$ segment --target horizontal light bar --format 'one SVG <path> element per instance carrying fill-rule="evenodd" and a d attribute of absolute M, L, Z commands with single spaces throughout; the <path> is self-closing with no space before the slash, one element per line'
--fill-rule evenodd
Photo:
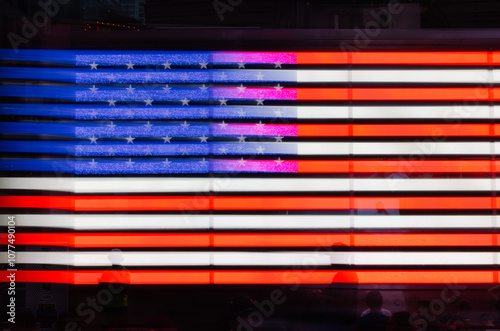
<path fill-rule="evenodd" d="M 116 102 L 114 106 L 108 106 L 61 104 L 57 105 L 51 104 L 3 104 L 0 108 L 0 114 L 15 115 L 47 116 L 51 117 L 70 118 L 81 120 L 114 120 L 199 119 L 215 118 L 221 120 L 230 118 L 239 119 L 295 118 L 302 119 L 335 119 L 350 118 L 349 111 L 354 119 L 446 119 L 477 119 L 500 118 L 500 106 L 493 107 L 468 103 L 449 106 L 400 106 L 396 105 L 376 106 L 300 106 L 296 107 L 258 106 L 192 106 L 188 107 L 165 105 L 140 106 L 122 105 Z"/>
<path fill-rule="evenodd" d="M 243 91 L 236 87 L 213 87 L 203 92 L 197 87 L 178 87 L 166 94 L 162 87 L 150 87 L 138 89 L 132 93 L 127 93 L 124 87 L 106 86 L 97 87 L 69 86 L 41 86 L 3 85 L 0 91 L 0 96 L 7 97 L 36 98 L 44 98 L 66 100 L 77 102 L 99 102 L 106 103 L 112 99 L 118 102 L 138 102 L 142 103 L 146 100 L 171 102 L 187 105 L 189 101 L 200 101 L 207 102 L 211 99 L 232 101 L 245 100 L 270 100 L 327 101 L 438 101 L 500 101 L 500 88 L 496 87 L 491 88 L 483 87 L 416 87 L 408 88 L 404 87 L 386 88 L 377 87 L 355 88 L 288 88 L 276 89 L 272 87 L 247 87 Z"/>
<path fill-rule="evenodd" d="M 239 252 L 159 252 L 155 251 L 147 252 L 133 252 L 127 251 L 116 254 L 111 252 L 16 252 L 16 264 L 47 264 L 77 266 L 95 266 L 104 267 L 111 266 L 114 257 L 118 257 L 122 260 L 121 264 L 125 266 L 230 266 L 326 266 L 338 264 L 342 265 L 397 266 L 408 266 L 481 265 L 497 266 L 500 253 L 484 252 L 340 252 Z M 7 253 L 3 251 L 0 255 L 3 260 L 7 260 Z"/>
<path fill-rule="evenodd" d="M 347 215 L 210 215 L 150 215 L 146 214 L 138 215 L 105 215 L 101 214 L 81 215 L 64 215 L 16 214 L 16 226 L 21 227 L 63 228 L 78 230 L 163 230 L 206 230 L 210 229 L 221 230 L 261 230 L 274 229 L 278 230 L 345 229 L 441 229 L 496 229 L 500 220 L 500 216 L 472 215 L 358 215 L 351 216 Z M 7 226 L 9 214 L 0 215 L 0 226 Z"/>
<path fill-rule="evenodd" d="M 211 159 L 207 160 L 185 159 L 160 159 L 134 158 L 126 161 L 118 159 L 100 158 L 96 161 L 91 159 L 70 160 L 60 159 L 0 159 L 0 171 L 36 171 L 62 173 L 68 173 L 77 175 L 170 174 L 198 173 L 202 174 L 215 173 L 331 173 L 400 173 L 404 174 L 417 173 L 494 173 L 500 171 L 500 160 L 429 160 L 413 161 L 404 159 L 398 160 L 391 159 L 379 160 L 279 160 L 235 159 Z M 205 163 L 202 168 L 200 162 Z"/>
<path fill-rule="evenodd" d="M 146 123 L 125 123 L 121 122 L 99 123 L 90 123 L 80 122 L 71 124 L 46 122 L 0 122 L 0 130 L 5 134 L 23 134 L 61 136 L 85 139 L 92 137 L 100 139 L 107 138 L 161 138 L 167 136 L 171 138 L 225 137 L 240 136 L 321 137 L 431 137 L 438 135 L 442 137 L 479 137 L 500 136 L 500 124 L 425 124 L 266 124 L 258 123 L 254 124 L 240 123 L 194 123 L 187 125 L 183 123 L 160 123 L 147 121 Z"/>
<path fill-rule="evenodd" d="M 109 157 L 111 150 L 115 157 L 124 156 L 129 157 L 144 156 L 195 155 L 230 155 L 345 155 L 351 154 L 356 155 L 488 155 L 500 153 L 500 142 L 436 142 L 429 139 L 415 142 L 356 142 L 352 143 L 344 142 L 324 142 L 272 143 L 268 142 L 256 143 L 210 142 L 206 143 L 196 142 L 167 143 L 159 142 L 154 143 L 140 141 L 129 144 L 126 140 L 122 142 L 108 141 L 92 143 L 93 142 L 29 141 L 0 141 L 0 152 L 33 153 L 41 153 L 71 155 L 79 157 L 95 157 L 100 156 Z"/>
<path fill-rule="evenodd" d="M 439 70 L 420 69 L 404 70 L 384 69 L 362 70 L 358 69 L 350 70 L 264 70 L 248 69 L 244 70 L 234 69 L 223 70 L 219 69 L 184 69 L 162 70 L 164 69 L 148 70 L 106 69 L 96 70 L 65 68 L 44 68 L 2 67 L 0 71 L 0 78 L 61 81 L 79 84 L 112 84 L 118 82 L 122 84 L 194 83 L 243 83 L 256 82 L 329 83 L 337 82 L 370 83 L 475 83 L 500 82 L 500 71 L 483 69 Z M 493 73 L 491 82 L 489 73 Z"/>
<path fill-rule="evenodd" d="M 407 197 L 321 197 L 301 196 L 293 197 L 285 196 L 281 197 L 271 196 L 211 196 L 207 197 L 201 196 L 192 197 L 176 196 L 1 196 L 0 201 L 0 208 L 25 208 L 58 209 L 81 211 L 153 211 L 170 210 L 174 211 L 239 210 L 340 210 L 357 209 L 380 210 L 445 210 L 449 209 L 462 210 L 488 210 L 497 209 L 500 203 L 500 197 Z"/>
<path fill-rule="evenodd" d="M 370 192 L 387 191 L 491 191 L 500 186 L 500 179 L 478 178 L 432 178 L 356 178 L 352 179 L 346 178 L 230 178 L 226 179 L 194 178 L 114 178 L 110 177 L 86 178 L 48 178 L 2 177 L 0 181 L 1 189 L 62 191 L 76 193 L 127 193 L 148 192 L 152 193 L 171 192 L 291 192 L 325 192 L 366 191 Z"/>
<path fill-rule="evenodd" d="M 115 66 L 126 67 L 127 62 L 139 66 L 161 66 L 167 68 L 166 63 L 173 65 L 191 65 L 200 66 L 200 62 L 216 64 L 234 64 L 242 63 L 256 64 L 260 63 L 275 64 L 356 64 L 415 65 L 488 65 L 500 63 L 500 52 L 480 51 L 410 51 L 406 50 L 396 51 L 360 51 L 344 52 L 340 51 L 330 52 L 239 52 L 235 51 L 213 52 L 158 51 L 145 51 L 123 50 L 108 51 L 96 50 L 85 51 L 81 50 L 74 51 L 64 50 L 16 50 L 2 49 L 0 53 L 0 57 L 4 60 L 61 63 L 87 67 L 91 70 L 90 64 L 94 63 L 100 66 Z"/>
<path fill-rule="evenodd" d="M 484 83 L 489 82 L 489 70 L 484 69 L 442 70 L 423 70 L 418 68 L 415 70 L 397 70 L 387 69 L 381 70 L 377 69 L 371 70 L 361 70 L 357 69 L 351 70 L 298 70 L 294 72 L 297 78 L 297 82 L 342 82 L 365 83 Z M 500 81 L 500 74 L 494 71 L 494 81 Z"/>
<path fill-rule="evenodd" d="M 127 279 L 127 283 L 134 285 L 151 285 L 156 284 L 175 285 L 184 284 L 188 285 L 211 284 L 228 285 L 233 284 L 264 285 L 262 284 L 279 285 L 318 284 L 328 285 L 345 283 L 356 284 L 435 284 L 450 285 L 450 281 L 454 284 L 496 284 L 499 277 L 499 272 L 491 270 L 453 270 L 445 271 L 427 270 L 423 271 L 413 270 L 357 270 L 281 270 L 277 271 L 237 270 L 222 270 L 216 271 L 210 270 L 131 270 L 123 273 L 121 278 Z M 97 285 L 103 277 L 107 276 L 108 272 L 102 270 L 56 271 L 31 271 L 21 270 L 16 272 L 16 282 L 51 283 L 61 283 L 79 285 Z M 8 282 L 11 271 L 0 271 L 0 282 Z M 111 276 L 116 276 L 117 270 L 109 272 Z"/>
<path fill-rule="evenodd" d="M 460 247 L 474 246 L 485 247 L 500 246 L 500 234 L 492 234 L 456 233 L 450 234 L 408 233 L 402 234 L 382 234 L 318 233 L 200 233 L 84 233 L 77 234 L 71 233 L 17 233 L 15 241 L 17 245 L 41 245 L 86 248 L 149 247 L 298 247 L 322 247 L 341 246 L 364 247 L 433 247 L 437 246 Z M 0 237 L 0 243 L 8 245 L 8 235 L 3 233 Z"/>

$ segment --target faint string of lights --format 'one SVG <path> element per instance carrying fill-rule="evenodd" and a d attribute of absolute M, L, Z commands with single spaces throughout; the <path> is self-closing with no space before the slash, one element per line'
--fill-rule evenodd
<path fill-rule="evenodd" d="M 103 22 L 101 21 L 97 21 L 94 23 L 86 23 L 86 26 L 84 27 L 84 31 L 100 31 L 102 28 L 102 31 L 110 31 L 114 28 L 128 29 L 136 31 L 140 31 L 140 29 L 134 26 L 128 25 L 119 24 Z M 94 28 L 92 27 L 94 24 Z"/>

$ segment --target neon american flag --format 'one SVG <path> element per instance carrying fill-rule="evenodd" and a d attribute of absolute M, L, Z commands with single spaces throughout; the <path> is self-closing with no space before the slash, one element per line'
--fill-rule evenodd
<path fill-rule="evenodd" d="M 500 52 L 480 51 L 253 52 L 220 52 L 3 50 L 0 94 L 6 101 L 0 108 L 3 117 L 0 167 L 2 171 L 0 205 L 4 210 L 0 223 L 6 227 L 9 215 L 16 215 L 16 245 L 67 246 L 67 252 L 17 252 L 16 265 L 53 264 L 68 267 L 58 271 L 18 270 L 17 281 L 95 284 L 111 262 L 107 259 L 111 248 L 123 249 L 123 265 L 130 268 L 130 284 L 328 284 L 332 282 L 369 284 L 498 283 L 498 253 L 489 248 L 498 246 L 497 183 L 499 119 L 500 77 Z"/>

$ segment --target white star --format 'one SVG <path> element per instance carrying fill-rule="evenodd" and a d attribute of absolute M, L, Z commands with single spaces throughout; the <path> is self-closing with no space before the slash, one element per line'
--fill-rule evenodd
<path fill-rule="evenodd" d="M 92 93 L 94 93 L 100 88 L 96 88 L 94 84 L 92 88 L 88 88 L 90 89 Z"/>
<path fill-rule="evenodd" d="M 207 117 L 208 115 L 208 111 L 206 109 L 202 109 L 200 112 L 201 117 Z"/>
<path fill-rule="evenodd" d="M 165 165 L 163 166 L 167 166 L 171 164 L 169 163 L 173 163 L 172 162 L 168 160 L 168 158 L 165 159 L 167 160 L 161 162 Z"/>
<path fill-rule="evenodd" d="M 243 68 L 241 69 L 245 69 L 245 63 L 241 62 L 236 63 L 238 64 L 238 69 Z"/>
<path fill-rule="evenodd" d="M 256 125 L 258 129 L 258 130 L 262 130 L 265 125 L 266 124 L 261 122 L 263 121 L 259 121 L 259 123 L 256 123 Z"/>
<path fill-rule="evenodd" d="M 115 154 L 114 149 L 113 148 L 109 148 L 108 151 L 108 156 L 114 156 Z"/>
<path fill-rule="evenodd" d="M 187 129 L 188 128 L 190 124 L 186 123 L 188 122 L 186 120 L 182 125 L 181 123 L 181 126 L 183 129 Z"/>
<path fill-rule="evenodd" d="M 223 121 L 222 122 L 217 124 L 223 129 L 224 129 L 229 125 Z"/>
<path fill-rule="evenodd" d="M 245 143 L 246 141 L 244 140 L 248 137 L 245 137 L 241 135 L 241 136 L 238 137 L 239 143 Z"/>
<path fill-rule="evenodd" d="M 170 67 L 172 63 L 171 63 L 167 60 L 164 64 L 163 62 L 164 68 L 165 69 L 171 69 L 171 67 Z"/>
<path fill-rule="evenodd" d="M 275 68 L 282 68 L 281 64 L 282 66 L 282 63 L 278 61 L 279 62 L 275 62 Z"/>
<path fill-rule="evenodd" d="M 273 112 L 276 114 L 276 117 L 282 117 L 283 115 L 283 111 L 282 113 L 281 109 L 277 109 L 277 110 Z"/>
<path fill-rule="evenodd" d="M 198 138 L 201 140 L 201 143 L 205 142 L 206 144 L 209 137 L 207 137 L 204 135 L 201 137 Z"/>
<path fill-rule="evenodd" d="M 206 158 L 204 158 L 199 162 L 201 162 L 203 166 L 207 166 L 209 162 L 204 159 Z"/>
<path fill-rule="evenodd" d="M 219 147 L 219 152 L 222 154 L 226 154 L 227 152 L 227 150 L 223 145 L 220 149 Z"/>
<path fill-rule="evenodd" d="M 257 105 L 265 105 L 262 103 L 266 100 L 262 99 L 256 99 Z"/>
<path fill-rule="evenodd" d="M 127 116 L 127 118 L 133 118 L 134 113 L 130 110 L 129 110 L 125 113 Z"/>
<path fill-rule="evenodd" d="M 167 93 L 168 92 L 171 90 L 171 87 L 168 86 L 168 85 L 167 83 L 165 87 L 163 87 L 163 91 L 164 89 Z"/>
<path fill-rule="evenodd" d="M 224 105 L 227 106 L 227 100 L 223 97 L 224 98 L 217 100 L 220 102 L 220 106 Z"/>
<path fill-rule="evenodd" d="M 165 140 L 164 141 L 164 143 L 168 143 L 166 142 L 170 143 L 171 137 L 170 137 L 167 135 L 161 139 Z"/>
<path fill-rule="evenodd" d="M 113 82 L 116 81 L 115 75 L 113 73 L 110 75 L 108 75 L 108 80 Z"/>
<path fill-rule="evenodd" d="M 285 137 L 281 136 L 277 135 L 279 136 L 274 137 L 276 140 L 276 142 L 283 142 L 283 138 Z"/>
<path fill-rule="evenodd" d="M 263 80 L 264 75 L 260 72 L 256 75 L 257 79 L 258 80 Z"/>
<path fill-rule="evenodd" d="M 241 108 L 238 112 L 239 117 L 244 117 L 246 114 L 244 110 L 242 109 Z"/>
<path fill-rule="evenodd" d="M 147 74 L 146 74 L 145 78 L 146 82 L 150 81 L 152 77 L 151 76 L 149 73 Z"/>
<path fill-rule="evenodd" d="M 278 166 L 281 166 L 284 161 L 285 160 L 281 160 L 279 156 L 278 160 L 273 161 L 276 162 Z"/>
<path fill-rule="evenodd" d="M 189 79 L 189 75 L 186 73 L 184 73 L 180 75 L 181 79 L 186 80 L 187 80 Z"/>
<path fill-rule="evenodd" d="M 124 138 L 127 140 L 127 145 L 129 143 L 133 143 L 133 140 L 136 138 L 131 137 L 131 135 L 129 135 L 129 137 Z"/>
<path fill-rule="evenodd" d="M 93 158 L 91 162 L 88 162 L 93 169 L 97 164 Z"/>
<path fill-rule="evenodd" d="M 144 125 L 146 129 L 146 130 L 150 130 L 152 128 L 153 124 L 150 124 L 149 120 L 146 125 L 145 123 Z"/>
<path fill-rule="evenodd" d="M 241 160 L 236 161 L 238 162 L 240 167 L 245 166 L 245 164 L 247 161 L 242 158 L 241 159 Z"/>
<path fill-rule="evenodd" d="M 87 139 L 91 139 L 90 140 L 91 145 L 93 143 L 97 143 L 98 138 L 94 135 L 91 137 Z"/>
<path fill-rule="evenodd" d="M 198 64 L 200 64 L 200 69 L 207 69 L 207 67 L 208 63 L 204 62 Z"/>
<path fill-rule="evenodd" d="M 148 155 L 152 155 L 152 151 L 150 147 L 149 146 L 145 149 L 145 153 L 146 157 Z"/>
<path fill-rule="evenodd" d="M 109 106 L 115 106 L 116 100 L 112 99 L 108 100 L 107 100 L 109 104 Z"/>
<path fill-rule="evenodd" d="M 186 146 L 183 146 L 182 150 L 181 148 L 182 154 L 183 155 L 188 155 L 188 150 Z"/>
<path fill-rule="evenodd" d="M 111 130 L 114 130 L 117 125 L 114 125 L 112 121 L 111 122 L 111 123 L 106 126 Z"/>
<path fill-rule="evenodd" d="M 278 91 L 282 91 L 280 90 L 284 87 L 282 86 L 278 83 L 277 86 L 273 87 Z"/>
<path fill-rule="evenodd" d="M 133 67 L 134 65 L 130 60 L 129 63 L 126 64 L 127 68 L 127 70 L 129 69 L 133 69 L 131 70 L 135 69 Z"/>
<path fill-rule="evenodd" d="M 135 89 L 136 88 L 133 88 L 130 84 L 128 88 L 125 89 L 130 93 L 133 93 Z"/>
<path fill-rule="evenodd" d="M 152 102 L 155 100 L 153 100 L 148 97 L 148 99 L 144 100 L 146 106 L 152 106 Z"/>
<path fill-rule="evenodd" d="M 264 150 L 266 149 L 261 146 L 257 147 L 259 148 L 256 148 L 257 153 L 260 154 L 264 154 Z"/>
<path fill-rule="evenodd" d="M 204 84 L 200 87 L 199 88 L 203 91 L 205 91 L 209 88 Z"/>
<path fill-rule="evenodd" d="M 167 109 L 165 109 L 164 114 L 165 119 L 166 118 L 170 115 L 170 111 Z"/>
<path fill-rule="evenodd" d="M 237 88 L 239 93 L 240 91 L 240 93 L 245 91 L 246 87 L 242 86 L 244 85 L 242 84 L 238 87 Z"/>
<path fill-rule="evenodd" d="M 226 80 L 227 78 L 227 76 L 223 71 L 220 75 L 220 80 Z"/>
<path fill-rule="evenodd" d="M 93 63 L 88 64 L 91 66 L 91 70 L 96 69 L 97 70 L 98 63 L 97 65 L 94 60 Z"/>
<path fill-rule="evenodd" d="M 183 106 L 185 105 L 187 106 L 190 104 L 187 104 L 191 101 L 186 98 L 183 99 L 179 101 L 181 101 Z"/>
<path fill-rule="evenodd" d="M 92 118 L 97 118 L 97 114 L 98 114 L 95 110 L 94 108 L 90 114 L 92 120 Z"/>
<path fill-rule="evenodd" d="M 128 159 L 130 160 L 126 162 L 128 168 L 129 167 L 130 168 L 134 166 L 132 165 L 136 162 L 131 161 L 131 158 Z"/>

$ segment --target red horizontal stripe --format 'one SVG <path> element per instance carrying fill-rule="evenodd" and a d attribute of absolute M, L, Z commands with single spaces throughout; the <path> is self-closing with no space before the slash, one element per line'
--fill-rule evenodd
<path fill-rule="evenodd" d="M 465 51 L 461 52 L 443 51 L 381 51 L 377 52 L 371 51 L 365 52 L 297 52 L 297 64 L 366 64 L 395 65 L 489 65 L 488 52 L 482 51 Z M 500 64 L 500 52 L 492 52 L 492 64 Z M 349 62 L 349 56 L 352 58 Z"/>
<path fill-rule="evenodd" d="M 305 160 L 294 161 L 298 163 L 298 173 L 347 173 L 351 172 L 356 173 L 393 173 L 397 172 L 402 173 L 488 173 L 493 171 L 493 166 L 500 170 L 500 161 L 480 160 L 430 160 L 408 159 L 400 160 Z M 352 169 L 348 168 L 351 163 Z"/>
<path fill-rule="evenodd" d="M 452 101 L 456 100 L 479 101 L 500 100 L 500 88 L 470 87 L 460 87 L 454 88 L 441 87 L 437 88 L 354 88 L 350 89 L 346 88 L 297 88 L 297 100 L 346 100 L 363 101 L 367 100 L 382 101 L 400 100 L 401 101 L 409 100 L 436 101 Z"/>
<path fill-rule="evenodd" d="M 386 246 L 390 247 L 413 246 L 429 247 L 434 246 L 480 246 L 487 247 L 499 245 L 500 234 L 476 234 L 472 233 L 446 234 L 407 233 L 403 234 L 355 234 L 333 233 L 220 233 L 206 234 L 202 233 L 194 234 L 164 233 L 83 233 L 78 234 L 70 233 L 17 233 L 15 241 L 16 245 L 45 245 L 81 248 L 138 247 L 329 247 L 333 245 L 341 245 L 357 247 L 375 247 Z M 0 239 L 0 244 L 7 245 L 7 234 L 1 234 Z"/>
<path fill-rule="evenodd" d="M 346 283 L 361 284 L 458 284 L 493 284 L 499 275 L 497 271 L 473 271 L 459 270 L 441 271 L 427 270 L 423 271 L 405 270 L 368 270 L 358 271 L 314 270 L 252 271 L 239 270 L 235 271 L 182 271 L 148 270 L 131 270 L 127 276 L 130 280 L 130 284 L 138 285 L 151 284 L 169 284 L 173 285 L 182 284 L 218 284 L 222 285 L 237 284 L 265 284 L 288 285 Z M 86 285 L 98 284 L 100 279 L 106 278 L 106 272 L 97 270 L 88 270 L 84 271 L 15 271 L 16 282 L 59 283 Z M 9 282 L 7 276 L 14 272 L 6 271 L 0 271 L 1 282 Z"/>
<path fill-rule="evenodd" d="M 422 136 L 445 137 L 486 137 L 491 135 L 491 125 L 489 124 L 390 124 L 353 124 L 351 135 L 355 137 L 378 136 L 396 137 L 401 136 Z M 350 125 L 346 124 L 297 124 L 298 137 L 307 137 L 311 136 L 318 137 L 348 137 Z M 494 124 L 494 136 L 500 136 L 500 124 Z"/>
<path fill-rule="evenodd" d="M 409 209 L 430 210 L 457 209 L 496 209 L 496 205 L 500 202 L 500 197 L 364 197 L 300 197 L 252 196 L 246 197 L 236 196 L 188 197 L 166 196 L 70 196 L 66 197 L 54 196 L 47 197 L 35 196 L 12 196 L 10 197 L 0 197 L 0 207 L 7 208 L 21 208 L 64 209 L 79 211 L 100 211 L 117 210 L 124 211 L 147 210 L 208 210 L 210 205 L 212 210 L 328 210 L 350 209 L 351 205 L 355 209 L 396 209 L 405 210 Z"/>

